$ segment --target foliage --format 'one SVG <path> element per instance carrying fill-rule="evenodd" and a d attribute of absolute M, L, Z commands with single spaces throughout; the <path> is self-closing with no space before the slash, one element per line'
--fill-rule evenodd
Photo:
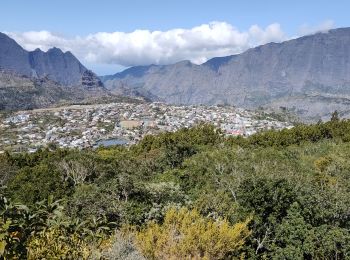
<path fill-rule="evenodd" d="M 27 249 L 26 247 L 28 242 L 32 236 L 50 226 L 54 226 L 59 225 L 62 218 L 62 208 L 59 204 L 59 201 L 53 201 L 52 195 L 46 200 L 36 202 L 33 210 L 31 210 L 27 207 L 23 205 L 13 203 L 2 196 L 1 197 L 0 206 L 2 218 L 0 220 L 0 240 L 1 246 L 0 255 L 9 258 L 21 259 L 25 257 L 27 253 Z"/>
<path fill-rule="evenodd" d="M 6 259 L 20 259 L 26 257 L 26 249 L 25 244 L 30 234 L 30 230 L 28 230 L 29 215 L 28 208 L 22 205 L 15 205 L 2 196 L 0 196 L 0 211 L 1 215 L 0 222 L 0 255 Z"/>
<path fill-rule="evenodd" d="M 325 123 L 321 123 L 313 125 L 305 125 L 301 124 L 297 125 L 291 129 L 284 129 L 280 131 L 271 130 L 257 134 L 245 139 L 240 137 L 229 140 L 229 143 L 242 146 L 243 147 L 249 147 L 253 146 L 258 147 L 263 147 L 280 146 L 284 147 L 292 145 L 299 145 L 305 142 L 317 142 L 326 139 L 339 139 L 346 142 L 350 141 L 350 120 L 338 120 L 336 118 L 331 121 Z"/>
<path fill-rule="evenodd" d="M 111 222 L 107 223 L 103 218 L 98 219 L 94 218 L 83 222 L 68 218 L 63 213 L 64 209 L 59 201 L 54 201 L 52 195 L 46 200 L 36 202 L 32 210 L 22 205 L 13 204 L 4 197 L 1 197 L 1 207 L 0 232 L 0 255 L 7 259 L 22 259 L 26 258 L 31 259 L 86 259 L 91 254 L 93 249 L 103 241 L 109 237 L 115 225 Z"/>
<path fill-rule="evenodd" d="M 31 238 L 28 245 L 28 259 L 87 259 L 91 252 L 90 253 L 91 248 L 76 234 L 70 234 L 64 230 L 56 228 L 51 228 L 42 231 Z"/>
<path fill-rule="evenodd" d="M 291 129 L 263 132 L 249 137 L 226 138 L 211 125 L 200 125 L 196 127 L 148 137 L 132 147 L 115 147 L 79 150 L 60 149 L 52 147 L 29 154 L 0 154 L 0 257 L 7 259 L 44 258 L 92 258 L 143 258 L 139 250 L 148 258 L 237 258 L 242 257 L 252 259 L 348 259 L 350 250 L 350 217 L 349 213 L 350 197 L 350 121 L 340 119 L 335 113 L 332 121 L 311 125 L 298 125 Z M 118 232 L 124 225 L 133 226 L 137 231 Z M 138 249 L 135 247 L 134 234 Z"/>
<path fill-rule="evenodd" d="M 324 225 L 317 227 L 313 227 L 307 223 L 301 214 L 300 206 L 296 203 L 291 206 L 286 217 L 278 228 L 276 234 L 276 241 L 274 247 L 273 254 L 275 258 L 292 259 L 346 259 L 350 257 L 350 234 L 348 230 L 338 227 L 333 227 L 328 225 Z"/>
<path fill-rule="evenodd" d="M 249 220 L 241 223 L 237 223 L 233 226 L 229 224 L 227 220 L 214 220 L 202 217 L 195 209 L 190 211 L 185 208 L 178 210 L 172 208 L 166 213 L 164 221 L 161 225 L 153 222 L 151 222 L 143 229 L 136 234 L 136 238 L 137 244 L 146 257 L 153 259 L 222 259 L 229 256 L 237 255 L 239 251 L 243 246 L 246 238 L 250 235 L 247 225 Z"/>
<path fill-rule="evenodd" d="M 15 176 L 9 180 L 8 184 L 8 190 L 12 198 L 17 201 L 28 205 L 32 205 L 36 202 L 45 199 L 50 195 L 52 195 L 56 198 L 62 198 L 66 195 L 69 195 L 69 189 L 67 184 L 62 179 L 61 174 L 57 171 L 53 165 L 45 164 L 39 164 L 33 167 L 27 167 L 21 168 Z"/>

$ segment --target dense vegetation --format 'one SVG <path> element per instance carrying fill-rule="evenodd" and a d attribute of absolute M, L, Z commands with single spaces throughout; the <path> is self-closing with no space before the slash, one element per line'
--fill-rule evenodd
<path fill-rule="evenodd" d="M 290 130 L 273 131 L 257 134 L 248 138 L 224 138 L 221 132 L 210 125 L 201 125 L 191 129 L 183 129 L 175 133 L 165 133 L 158 136 L 148 136 L 138 144 L 128 148 L 124 147 L 102 148 L 95 150 L 63 150 L 52 147 L 32 154 L 5 154 L 0 157 L 0 180 L 2 188 L 0 204 L 0 254 L 6 259 L 146 259 L 346 259 L 350 258 L 350 121 L 338 119 L 336 114 L 330 122 L 307 126 L 301 124 Z"/>

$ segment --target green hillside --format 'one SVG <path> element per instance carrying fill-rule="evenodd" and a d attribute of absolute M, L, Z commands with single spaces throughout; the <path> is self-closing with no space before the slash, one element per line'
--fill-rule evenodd
<path fill-rule="evenodd" d="M 235 259 L 350 259 L 350 120 L 339 120 L 335 114 L 330 122 L 313 125 L 299 125 L 289 130 L 263 132 L 247 138 L 226 138 L 211 125 L 200 125 L 194 128 L 144 138 L 140 143 L 129 148 L 125 147 L 100 148 L 96 150 L 64 150 L 53 147 L 30 154 L 3 154 L 0 158 L 0 179 L 2 187 L 0 206 L 0 254 L 7 259 Z"/>

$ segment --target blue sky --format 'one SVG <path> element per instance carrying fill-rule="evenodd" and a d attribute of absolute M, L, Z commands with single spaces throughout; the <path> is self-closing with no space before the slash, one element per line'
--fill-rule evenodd
<path fill-rule="evenodd" d="M 93 1 L 69 0 L 52 1 L 34 0 L 29 1 L 21 0 L 1 0 L 0 31 L 8 33 L 27 49 L 37 46 L 45 50 L 54 44 L 63 49 L 72 51 L 88 66 L 101 74 L 109 73 L 131 65 L 143 65 L 149 63 L 162 63 L 173 62 L 188 57 L 192 61 L 199 63 L 216 55 L 223 55 L 243 51 L 249 47 L 269 41 L 279 41 L 317 30 L 326 24 L 326 27 L 345 27 L 350 26 L 350 1 L 343 0 L 333 1 L 318 0 L 300 1 L 252 0 L 240 1 L 218 0 L 214 1 L 198 0 L 146 1 L 138 0 L 119 1 L 105 0 Z M 191 48 L 182 49 L 181 55 L 173 54 L 180 47 L 157 49 L 168 59 L 150 54 L 141 53 L 151 46 L 170 43 L 164 42 L 164 37 L 158 41 L 158 36 L 153 35 L 149 45 L 143 48 L 125 48 L 130 43 L 119 40 L 125 35 L 99 35 L 100 32 L 114 33 L 112 32 L 126 33 L 132 43 L 143 40 L 142 36 L 128 35 L 136 30 L 147 30 L 150 34 L 154 31 L 170 32 L 178 36 L 178 32 L 171 31 L 177 28 L 184 29 L 185 45 Z M 216 35 L 225 36 L 226 31 L 234 34 L 224 43 L 220 42 L 213 43 L 209 46 L 201 44 L 193 45 L 190 39 L 195 38 L 196 42 L 207 39 L 207 32 L 212 38 Z M 243 34 L 249 31 L 250 35 L 247 39 L 240 39 L 228 48 L 228 41 L 236 41 L 236 31 Z M 47 36 L 43 37 L 43 33 L 36 35 L 22 35 L 26 32 L 50 32 L 50 42 Z M 252 37 L 251 30 L 253 25 L 257 25 L 261 31 L 257 37 L 255 33 Z M 228 29 L 224 25 L 209 25 L 214 21 L 222 22 L 232 27 Z M 90 48 L 83 50 L 81 41 L 89 41 Z M 210 28 L 199 28 L 203 36 L 198 36 L 196 28 L 204 24 Z M 107 51 L 96 54 L 98 48 L 106 48 L 113 58 L 109 57 Z M 267 35 L 261 36 L 263 32 L 268 34 L 273 29 L 274 33 L 271 37 Z M 278 24 L 279 28 L 274 27 L 270 30 L 268 26 Z M 93 40 L 87 39 L 87 35 L 94 35 Z M 197 54 L 190 54 L 193 48 Z M 278 37 L 275 30 L 280 30 Z M 145 41 L 150 37 L 145 34 Z M 111 47 L 115 43 L 115 50 Z M 169 41 L 174 41 L 170 36 Z M 218 51 L 213 50 L 217 47 Z"/>

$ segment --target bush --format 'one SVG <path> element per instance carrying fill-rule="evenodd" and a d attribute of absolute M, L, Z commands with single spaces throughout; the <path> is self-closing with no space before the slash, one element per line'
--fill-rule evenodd
<path fill-rule="evenodd" d="M 87 259 L 91 252 L 91 247 L 83 240 L 76 234 L 68 234 L 65 230 L 57 228 L 50 228 L 39 233 L 35 236 L 31 238 L 29 242 L 28 249 L 28 259 Z"/>
<path fill-rule="evenodd" d="M 141 251 L 147 258 L 154 259 L 222 259 L 229 256 L 237 255 L 244 244 L 245 240 L 250 234 L 247 225 L 249 221 L 238 223 L 232 226 L 225 220 L 214 220 L 202 217 L 196 210 L 189 210 L 185 208 L 178 210 L 172 208 L 166 214 L 163 224 L 158 224 L 154 222 L 149 222 L 146 227 L 136 234 L 136 242 Z"/>

